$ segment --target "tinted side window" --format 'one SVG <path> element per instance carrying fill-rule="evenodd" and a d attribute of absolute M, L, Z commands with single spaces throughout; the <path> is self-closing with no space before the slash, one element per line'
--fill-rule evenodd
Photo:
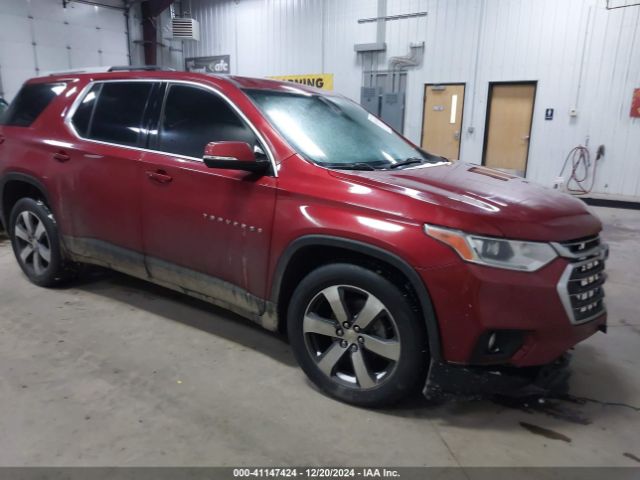
<path fill-rule="evenodd" d="M 227 103 L 214 93 L 195 87 L 176 85 L 171 85 L 165 102 L 161 124 L 158 149 L 162 151 L 199 158 L 203 156 L 205 145 L 210 142 L 221 141 L 239 141 L 246 142 L 253 146 L 257 144 L 257 140 L 253 132 L 238 116 Z"/>
<path fill-rule="evenodd" d="M 103 84 L 98 98 L 88 130 L 88 137 L 97 140 L 131 146 L 137 146 L 140 134 L 143 115 L 152 87 L 152 83 L 134 82 L 115 82 Z"/>
<path fill-rule="evenodd" d="M 72 124 L 80 136 L 85 137 L 89 137 L 90 124 L 96 103 L 97 103 L 97 97 L 102 86 L 101 84 L 96 84 L 91 89 L 84 97 L 74 113 L 72 120 Z"/>
<path fill-rule="evenodd" d="M 2 116 L 2 124 L 6 125 L 27 127 L 31 125 L 55 97 L 61 93 L 65 88 L 65 84 L 61 83 L 52 84 L 34 84 L 24 85 L 15 98 L 7 110 Z"/>

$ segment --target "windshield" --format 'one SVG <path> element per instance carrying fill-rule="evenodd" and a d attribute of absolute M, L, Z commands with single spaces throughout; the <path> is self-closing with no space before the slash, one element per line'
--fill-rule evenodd
<path fill-rule="evenodd" d="M 286 93 L 264 90 L 247 90 L 246 92 L 268 118 L 272 124 L 298 152 L 310 160 L 323 166 L 337 168 L 382 169 L 414 166 L 424 163 L 438 163 L 447 160 L 429 154 L 413 146 L 374 116 L 353 102 L 342 97 L 294 93 Z"/>

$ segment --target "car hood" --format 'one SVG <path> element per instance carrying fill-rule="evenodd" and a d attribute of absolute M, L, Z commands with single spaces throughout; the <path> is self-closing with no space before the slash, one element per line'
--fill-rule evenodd
<path fill-rule="evenodd" d="M 546 241 L 563 241 L 596 235 L 602 228 L 600 221 L 588 211 L 586 205 L 580 200 L 568 195 L 499 171 L 459 161 L 437 165 L 426 165 L 394 171 L 333 171 L 332 174 L 361 184 L 399 194 L 417 200 L 404 213 L 413 219 L 481 234 L 505 236 L 509 238 Z M 424 208 L 428 204 L 434 208 Z"/>

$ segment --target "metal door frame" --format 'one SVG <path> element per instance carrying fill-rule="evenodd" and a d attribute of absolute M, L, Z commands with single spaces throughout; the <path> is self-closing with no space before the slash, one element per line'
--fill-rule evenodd
<path fill-rule="evenodd" d="M 462 111 L 460 127 L 460 136 L 457 155 L 459 161 L 460 155 L 462 143 L 462 133 L 464 121 L 464 108 L 466 96 L 466 82 L 457 82 L 445 83 L 439 82 L 437 83 L 425 83 L 423 91 L 422 114 L 420 145 L 421 149 L 423 144 L 425 129 L 425 116 L 426 99 L 427 91 L 428 87 L 439 86 L 463 86 Z"/>
<path fill-rule="evenodd" d="M 491 110 L 491 105 L 493 94 L 493 87 L 497 85 L 533 85 L 534 89 L 534 93 L 532 101 L 532 107 L 531 118 L 529 124 L 529 139 L 528 139 L 525 159 L 524 174 L 523 179 L 527 177 L 529 155 L 532 138 L 533 118 L 534 120 L 538 80 L 524 80 L 522 81 L 495 81 L 489 82 L 488 87 L 487 106 L 485 122 L 483 146 L 481 166 L 486 166 L 486 155 L 487 151 Z"/>

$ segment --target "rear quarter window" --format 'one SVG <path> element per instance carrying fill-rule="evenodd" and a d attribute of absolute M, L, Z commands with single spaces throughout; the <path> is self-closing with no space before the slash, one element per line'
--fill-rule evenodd
<path fill-rule="evenodd" d="M 8 108 L 0 118 L 0 124 L 10 126 L 15 126 L 28 127 L 34 122 L 50 103 L 57 96 L 65 89 L 65 83 L 42 83 L 38 84 L 30 84 L 24 85 Z"/>
<path fill-rule="evenodd" d="M 81 137 L 125 146 L 137 146 L 139 141 L 144 113 L 154 85 L 152 82 L 135 82 L 118 81 L 110 82 L 96 83 L 82 99 L 73 115 L 71 122 L 76 131 Z"/>
<path fill-rule="evenodd" d="M 72 123 L 78 134 L 82 137 L 88 137 L 91 119 L 95 108 L 96 100 L 102 86 L 102 84 L 96 84 L 91 89 L 83 98 L 77 108 L 72 118 Z"/>

